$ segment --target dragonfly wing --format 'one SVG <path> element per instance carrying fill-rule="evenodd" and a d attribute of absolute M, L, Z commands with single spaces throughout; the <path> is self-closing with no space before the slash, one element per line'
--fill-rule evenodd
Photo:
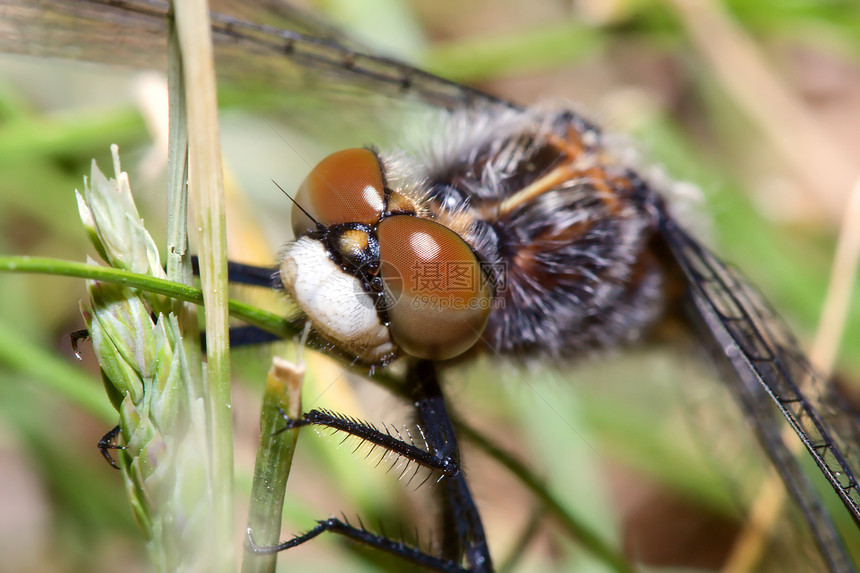
<path fill-rule="evenodd" d="M 221 76 L 236 83 L 263 82 L 271 89 L 280 86 L 315 91 L 354 93 L 359 90 L 363 95 L 390 96 L 388 100 L 408 98 L 447 109 L 486 105 L 514 105 L 483 92 L 437 76 L 393 58 L 376 55 L 336 27 L 323 23 L 312 16 L 280 2 L 260 0 L 224 5 L 231 13 L 213 12 L 211 16 L 218 71 Z M 165 20 L 169 4 L 160 0 L 4 0 L 0 4 L 0 51 L 52 57 L 72 58 L 136 68 L 165 68 Z"/>
<path fill-rule="evenodd" d="M 725 380 L 730 383 L 761 443 L 809 523 L 818 544 L 834 571 L 855 571 L 837 530 L 818 495 L 781 436 L 782 423 L 778 411 L 787 420 L 855 520 L 860 524 L 860 493 L 857 482 L 858 467 L 856 463 L 858 443 L 846 438 L 821 406 L 825 401 L 824 382 L 811 366 L 788 329 L 755 289 L 736 271 L 722 262 L 685 232 L 667 215 L 660 220 L 660 234 L 687 280 L 691 317 L 717 362 L 731 373 Z"/>

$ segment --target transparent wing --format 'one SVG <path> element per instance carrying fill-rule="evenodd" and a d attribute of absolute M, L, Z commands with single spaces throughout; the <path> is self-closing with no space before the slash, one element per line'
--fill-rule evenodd
<path fill-rule="evenodd" d="M 767 468 L 774 466 L 765 453 L 760 441 L 756 444 L 756 433 L 750 431 L 747 421 L 749 414 L 738 408 L 735 390 L 728 384 L 718 382 L 719 377 L 700 376 L 691 378 L 677 388 L 682 400 L 682 415 L 690 431 L 690 437 L 702 457 L 702 462 L 714 477 L 715 481 L 727 494 L 727 507 L 733 510 L 731 514 L 739 525 L 749 521 L 761 500 L 764 485 L 769 484 Z M 761 548 L 761 556 L 755 567 L 755 571 L 787 571 L 802 568 L 811 571 L 828 571 L 827 566 L 798 505 L 788 503 L 778 520 L 768 524 L 766 547 Z M 742 525 L 741 534 L 749 536 L 749 531 Z M 691 352 L 691 357 L 701 358 L 697 352 Z"/>
<path fill-rule="evenodd" d="M 823 503 L 782 438 L 780 413 L 784 416 L 857 523 L 860 524 L 860 493 L 856 476 L 860 471 L 858 443 L 851 432 L 845 433 L 847 420 L 832 391 L 827 391 L 787 328 L 750 284 L 693 239 L 665 215 L 660 224 L 661 234 L 689 283 L 689 301 L 693 308 L 692 317 L 717 362 L 729 371 L 726 381 L 731 384 L 761 443 L 810 525 L 814 537 L 833 571 L 855 571 L 851 560 Z"/>
<path fill-rule="evenodd" d="M 270 0 L 258 0 L 244 3 L 230 2 L 230 14 L 213 12 L 211 16 L 219 74 L 236 82 L 264 82 L 269 86 L 287 85 L 307 89 L 324 84 L 326 92 L 363 90 L 377 95 L 410 96 L 427 104 L 449 108 L 478 105 L 513 105 L 483 92 L 436 76 L 397 60 L 372 54 L 341 31 L 281 2 Z M 164 68 L 165 25 L 168 3 L 158 0 L 0 0 L 0 51 L 45 56 L 71 58 L 142 68 Z"/>

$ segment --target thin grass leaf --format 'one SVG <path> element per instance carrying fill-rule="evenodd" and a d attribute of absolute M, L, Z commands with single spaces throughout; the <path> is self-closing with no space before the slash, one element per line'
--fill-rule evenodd
<path fill-rule="evenodd" d="M 277 544 L 279 539 L 285 491 L 299 430 L 280 431 L 284 425 L 283 413 L 294 419 L 301 417 L 301 387 L 305 369 L 303 364 L 296 365 L 275 357 L 267 378 L 261 411 L 261 432 L 255 467 L 247 529 L 257 545 L 270 546 Z M 255 573 L 274 572 L 278 554 L 254 555 L 246 554 L 242 566 L 242 573 Z"/>

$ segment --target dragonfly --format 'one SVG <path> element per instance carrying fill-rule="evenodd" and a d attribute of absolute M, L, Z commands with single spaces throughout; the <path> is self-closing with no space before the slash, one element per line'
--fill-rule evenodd
<path fill-rule="evenodd" d="M 259 62 L 255 72 L 281 83 L 310 84 L 310 88 L 347 96 L 366 91 L 396 100 L 407 98 L 445 111 L 450 146 L 430 154 L 432 160 L 416 166 L 403 157 L 373 150 L 347 150 L 350 158 L 336 153 L 316 166 L 295 198 L 293 225 L 297 238 L 283 257 L 299 272 L 279 271 L 285 287 L 314 325 L 324 347 L 380 370 L 412 356 L 410 374 L 419 401 L 427 402 L 421 421 L 455 444 L 437 377 L 434 364 L 474 353 L 565 362 L 596 348 L 623 345 L 643 335 L 669 308 L 678 308 L 680 320 L 710 351 L 765 450 L 810 526 L 809 531 L 831 571 L 854 571 L 851 558 L 817 493 L 778 433 L 787 421 L 854 521 L 860 523 L 858 441 L 835 394 L 814 371 L 791 333 L 747 280 L 694 238 L 674 212 L 665 190 L 612 144 L 599 127 L 575 111 L 562 108 L 528 108 L 372 53 L 339 30 L 301 12 L 283 8 L 277 28 L 218 13 L 213 14 L 213 31 L 225 58 Z M 399 257 L 383 254 L 398 241 L 385 242 L 382 227 L 423 220 L 459 248 L 455 263 L 475 257 L 467 272 L 478 286 L 469 301 L 503 300 L 506 305 L 467 317 L 465 333 L 446 332 L 441 340 L 426 344 L 427 325 L 418 319 L 417 333 L 410 330 L 411 316 L 398 327 L 400 310 L 390 299 L 390 285 L 373 286 L 380 269 Z M 60 29 L 84 26 L 103 34 L 106 23 L 134 33 L 91 35 L 114 47 L 119 36 L 124 49 L 83 48 L 85 58 L 147 67 L 146 55 L 160 37 L 166 5 L 148 0 L 45 3 L 41 19 L 32 18 L 8 32 L 15 49 L 37 54 L 52 47 L 33 42 L 48 21 Z M 369 293 L 368 315 L 379 319 L 374 343 L 348 344 L 341 332 L 329 329 L 301 284 L 310 250 L 324 248 L 318 262 L 330 261 L 339 244 L 369 241 L 379 253 L 356 263 L 348 250 L 341 250 L 336 265 L 350 268 L 361 292 Z M 358 155 L 380 181 L 372 220 L 334 220 L 313 197 L 313 176 Z M 437 562 L 435 556 L 401 555 L 428 567 L 488 571 L 493 567 L 477 510 L 458 466 L 446 482 L 460 516 L 444 533 L 456 547 Z M 386 539 L 381 536 L 368 542 L 385 550 Z M 334 415 L 326 422 L 333 428 L 342 420 Z M 455 536 L 458 523 L 469 533 Z M 374 437 L 392 449 L 400 446 Z M 453 349 L 443 347 L 453 337 Z"/>

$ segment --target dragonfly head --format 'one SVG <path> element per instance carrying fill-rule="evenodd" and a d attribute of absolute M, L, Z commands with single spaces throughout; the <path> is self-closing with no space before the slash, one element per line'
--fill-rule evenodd
<path fill-rule="evenodd" d="M 401 352 L 421 359 L 444 360 L 459 356 L 477 343 L 487 323 L 494 293 L 475 251 L 459 234 L 434 219 L 410 194 L 387 187 L 383 164 L 376 153 L 367 149 L 348 149 L 334 153 L 321 161 L 304 180 L 296 196 L 292 224 L 297 239 L 284 249 L 279 270 L 284 287 L 322 336 L 365 364 L 385 364 Z"/>

